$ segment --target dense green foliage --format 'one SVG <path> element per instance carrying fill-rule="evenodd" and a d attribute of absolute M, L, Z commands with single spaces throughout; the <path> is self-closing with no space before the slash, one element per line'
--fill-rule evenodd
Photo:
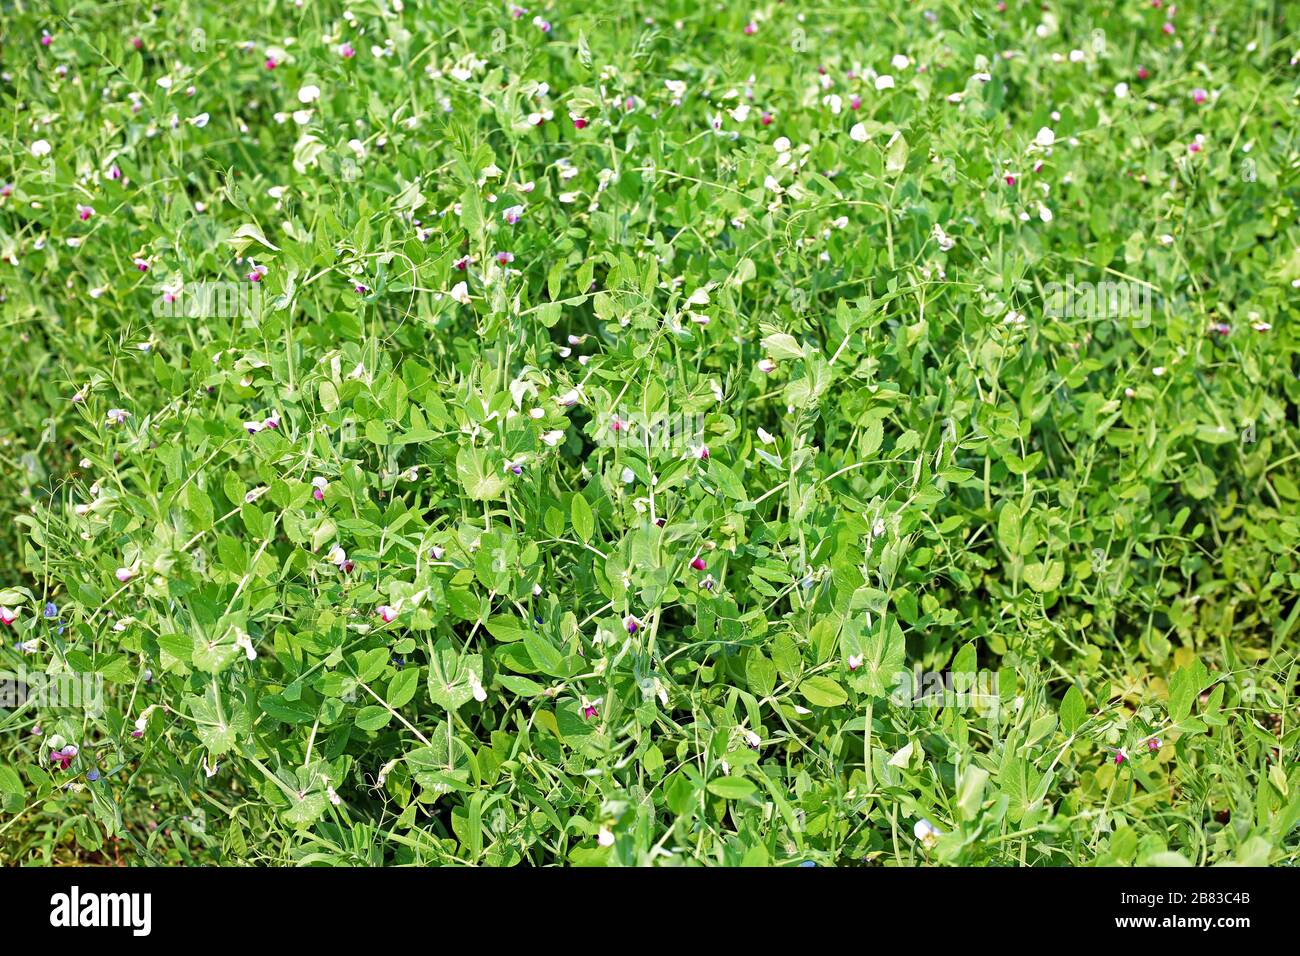
<path fill-rule="evenodd" d="M 0 667 L 19 676 L 0 705 L 0 857 L 9 862 L 360 864 L 1024 864 L 1295 863 L 1300 856 L 1297 683 L 1300 499 L 1296 37 L 1283 3 L 992 3 L 532 4 L 165 1 L 156 6 L 52 0 L 17 4 L 4 23 L 0 342 L 6 356 L 0 466 Z"/>

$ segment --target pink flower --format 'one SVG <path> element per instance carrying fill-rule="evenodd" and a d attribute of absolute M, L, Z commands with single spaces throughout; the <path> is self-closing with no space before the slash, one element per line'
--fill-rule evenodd
<path fill-rule="evenodd" d="M 57 765 L 59 770 L 67 771 L 73 759 L 77 756 L 78 748 L 74 745 L 69 744 L 60 750 L 55 750 L 51 751 L 50 758 L 51 763 Z"/>
<path fill-rule="evenodd" d="M 533 22 L 535 27 L 545 34 L 549 34 L 552 30 L 552 26 L 550 22 L 540 17 L 534 17 Z"/>
<path fill-rule="evenodd" d="M 143 48 L 143 42 L 140 37 L 136 36 L 131 38 L 131 44 L 135 50 L 140 50 Z"/>
<path fill-rule="evenodd" d="M 273 414 L 262 422 L 262 427 L 268 429 L 278 429 L 280 424 L 280 419 L 278 414 Z"/>
<path fill-rule="evenodd" d="M 747 23 L 743 29 L 744 35 L 751 36 L 756 34 L 758 28 L 756 23 L 752 22 Z"/>
<path fill-rule="evenodd" d="M 78 205 L 76 208 L 78 215 L 81 221 L 87 221 L 93 216 L 95 211 L 92 207 L 85 205 Z"/>
<path fill-rule="evenodd" d="M 377 613 L 385 623 L 391 623 L 398 615 L 397 609 L 388 605 L 384 605 L 377 608 Z"/>
<path fill-rule="evenodd" d="M 149 262 L 143 258 L 137 257 L 133 259 L 133 263 L 139 272 L 148 272 L 150 267 Z"/>
<path fill-rule="evenodd" d="M 764 111 L 760 117 L 760 121 L 763 126 L 769 126 L 773 121 L 773 117 L 770 112 Z"/>
<path fill-rule="evenodd" d="M 1122 747 L 1116 751 L 1114 762 L 1117 766 L 1122 765 L 1128 757 L 1126 752 Z"/>
<path fill-rule="evenodd" d="M 1200 105 L 1204 103 L 1208 97 L 1208 92 L 1202 88 L 1196 88 L 1191 91 L 1191 96 L 1195 104 Z"/>
<path fill-rule="evenodd" d="M 318 476 L 312 479 L 312 483 L 313 489 L 312 493 L 313 497 L 316 501 L 324 501 L 324 492 L 328 485 L 328 481 L 324 477 Z"/>
<path fill-rule="evenodd" d="M 250 259 L 249 264 L 251 268 L 245 277 L 251 282 L 260 282 L 264 276 L 268 273 L 268 268 L 262 265 L 258 265 L 254 261 Z"/>
<path fill-rule="evenodd" d="M 850 671 L 854 671 L 864 663 L 864 656 L 860 654 L 856 655 L 850 655 L 848 658 L 848 666 Z"/>
<path fill-rule="evenodd" d="M 862 103 L 860 95 L 854 94 L 850 100 L 850 109 L 855 111 L 860 109 Z"/>
<path fill-rule="evenodd" d="M 453 264 L 455 269 L 462 271 L 466 271 L 468 267 L 472 262 L 473 258 L 467 255 L 459 259 Z"/>
<path fill-rule="evenodd" d="M 598 717 L 598 711 L 594 704 L 588 703 L 582 709 L 582 713 L 585 719 L 593 719 Z"/>
<path fill-rule="evenodd" d="M 584 117 L 571 113 L 569 113 L 575 129 L 580 130 L 584 129 L 588 124 L 588 120 Z"/>
<path fill-rule="evenodd" d="M 19 613 L 20 608 L 12 608 L 0 606 L 0 622 L 7 626 L 11 626 Z"/>
<path fill-rule="evenodd" d="M 1152 737 L 1147 742 L 1148 750 L 1151 752 L 1157 752 L 1160 748 L 1162 743 L 1159 737 Z"/>
<path fill-rule="evenodd" d="M 514 257 L 512 253 L 505 251 L 499 251 L 496 255 L 496 260 L 500 265 L 504 266 L 514 261 Z"/>
<path fill-rule="evenodd" d="M 503 212 L 503 218 L 508 224 L 513 225 L 518 223 L 524 214 L 524 206 L 520 205 L 516 205 L 507 208 Z"/>
<path fill-rule="evenodd" d="M 40 42 L 43 47 L 50 47 L 53 37 L 47 31 L 43 30 L 41 35 Z"/>
<path fill-rule="evenodd" d="M 708 447 L 705 445 L 701 445 L 693 450 L 694 456 L 701 460 L 705 460 L 709 459 L 710 455 Z"/>
<path fill-rule="evenodd" d="M 278 66 L 277 61 L 273 58 L 268 57 L 264 62 L 264 66 L 266 70 L 273 70 Z"/>
<path fill-rule="evenodd" d="M 1175 32 L 1175 27 L 1172 22 L 1166 21 L 1162 27 L 1162 31 L 1167 35 L 1173 35 Z"/>
<path fill-rule="evenodd" d="M 1149 72 L 1145 66 L 1138 66 L 1136 73 L 1138 79 L 1144 81 L 1149 78 Z"/>
<path fill-rule="evenodd" d="M 345 42 L 338 47 L 338 54 L 346 59 L 352 59 L 357 53 L 350 43 Z"/>
<path fill-rule="evenodd" d="M 1008 174 L 1005 176 L 1005 180 L 1008 186 L 1015 186 L 1016 182 L 1016 177 L 1012 174 Z"/>
<path fill-rule="evenodd" d="M 694 570 L 701 571 L 705 570 L 707 566 L 706 562 L 702 557 L 697 555 L 690 563 L 690 565 Z"/>

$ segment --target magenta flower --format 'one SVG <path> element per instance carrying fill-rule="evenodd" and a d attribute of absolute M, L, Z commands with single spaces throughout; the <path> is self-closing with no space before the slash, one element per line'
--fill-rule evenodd
<path fill-rule="evenodd" d="M 41 35 L 40 42 L 43 47 L 49 47 L 52 42 L 52 37 L 47 30 L 43 30 Z"/>
<path fill-rule="evenodd" d="M 1116 751 L 1114 763 L 1118 766 L 1121 765 L 1129 758 L 1126 752 L 1123 748 L 1121 748 Z"/>
<path fill-rule="evenodd" d="M 78 216 L 81 221 L 87 221 L 93 216 L 95 211 L 92 207 L 85 205 L 78 205 L 76 208 Z"/>
<path fill-rule="evenodd" d="M 756 34 L 758 29 L 757 24 L 751 21 L 747 23 L 743 29 L 744 35 L 751 36 Z"/>
<path fill-rule="evenodd" d="M 148 272 L 150 267 L 149 262 L 143 258 L 137 257 L 133 259 L 133 263 L 137 270 L 141 272 Z"/>
<path fill-rule="evenodd" d="M 770 112 L 764 111 L 760 117 L 760 121 L 763 126 L 769 126 L 773 121 L 773 117 Z"/>
<path fill-rule="evenodd" d="M 582 130 L 587 126 L 589 121 L 584 117 L 571 113 L 570 114 L 574 128 L 578 130 Z"/>
<path fill-rule="evenodd" d="M 277 61 L 273 58 L 268 57 L 264 62 L 264 66 L 266 70 L 273 70 L 278 66 Z"/>
<path fill-rule="evenodd" d="M 850 100 L 850 109 L 855 111 L 860 109 L 862 104 L 861 97 L 855 93 Z"/>
<path fill-rule="evenodd" d="M 69 744 L 60 750 L 55 750 L 51 751 L 50 758 L 51 763 L 57 765 L 58 769 L 66 771 L 78 752 L 78 748 L 74 745 Z"/>
<path fill-rule="evenodd" d="M 143 42 L 141 38 L 137 36 L 131 38 L 131 44 L 137 51 L 142 49 L 143 45 Z"/>
<path fill-rule="evenodd" d="M 589 703 L 583 707 L 582 711 L 584 718 L 590 720 L 598 717 L 598 710 L 593 704 Z"/>
<path fill-rule="evenodd" d="M 1162 27 L 1162 31 L 1167 35 L 1173 35 L 1175 32 L 1175 27 L 1173 23 L 1167 20 Z"/>
<path fill-rule="evenodd" d="M 1008 186 L 1015 186 L 1016 182 L 1016 177 L 1012 174 L 1008 174 L 1005 176 L 1005 180 Z"/>
<path fill-rule="evenodd" d="M 1145 66 L 1139 66 L 1136 72 L 1137 78 L 1142 81 L 1148 80 L 1149 72 Z"/>
<path fill-rule="evenodd" d="M 1159 737 L 1152 737 L 1147 742 L 1148 750 L 1151 752 L 1156 752 L 1161 748 L 1162 743 Z"/>
<path fill-rule="evenodd" d="M 388 605 L 384 605 L 377 608 L 377 613 L 385 623 L 390 623 L 398 617 L 398 612 L 396 608 Z"/>
<path fill-rule="evenodd" d="M 1204 103 L 1208 98 L 1208 92 L 1204 89 L 1199 87 L 1192 90 L 1190 94 L 1195 104 L 1200 105 Z"/>
<path fill-rule="evenodd" d="M 345 42 L 338 47 L 339 55 L 346 59 L 352 59 L 357 53 L 350 43 Z"/>
<path fill-rule="evenodd" d="M 514 261 L 514 257 L 512 253 L 505 251 L 499 251 L 496 255 L 496 259 L 499 264 L 503 266 L 510 264 Z"/>
<path fill-rule="evenodd" d="M 697 555 L 690 563 L 690 566 L 697 571 L 702 571 L 706 569 L 707 565 L 705 561 L 702 557 Z"/>

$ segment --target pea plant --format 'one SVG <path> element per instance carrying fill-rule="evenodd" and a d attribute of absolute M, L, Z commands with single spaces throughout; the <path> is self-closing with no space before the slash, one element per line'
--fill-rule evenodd
<path fill-rule="evenodd" d="M 155 6 L 47 0 L 11 5 L 0 42 L 0 340 L 7 411 L 0 430 L 0 861 L 15 863 L 342 865 L 1139 865 L 1299 863 L 1300 611 L 1300 145 L 1295 138 L 1300 42 L 1285 3 L 1103 2 L 646 3 L 160 0 Z"/>

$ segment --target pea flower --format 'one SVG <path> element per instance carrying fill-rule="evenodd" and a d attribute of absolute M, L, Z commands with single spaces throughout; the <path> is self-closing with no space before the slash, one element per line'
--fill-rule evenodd
<path fill-rule="evenodd" d="M 523 205 L 515 205 L 507 208 L 503 212 L 503 218 L 508 224 L 513 225 L 518 223 L 524 214 L 525 208 Z"/>
<path fill-rule="evenodd" d="M 129 411 L 119 408 L 113 408 L 108 411 L 106 419 L 106 424 L 110 426 L 124 424 L 130 415 Z"/>
<path fill-rule="evenodd" d="M 328 485 L 328 481 L 324 477 L 318 476 L 313 478 L 311 483 L 313 487 L 312 496 L 317 501 L 324 501 L 324 492 Z"/>
<path fill-rule="evenodd" d="M 1163 743 L 1159 737 L 1152 737 L 1147 742 L 1148 750 L 1151 752 L 1157 752 Z"/>
<path fill-rule="evenodd" d="M 20 612 L 21 608 L 0 606 L 0 623 L 8 626 L 13 624 Z"/>
<path fill-rule="evenodd" d="M 377 609 L 377 613 L 384 623 L 390 623 L 397 618 L 398 612 L 395 607 L 387 605 L 382 605 Z"/>
<path fill-rule="evenodd" d="M 690 565 L 694 570 L 701 571 L 705 570 L 707 566 L 706 562 L 702 557 L 697 555 L 691 560 Z"/>
<path fill-rule="evenodd" d="M 634 616 L 630 614 L 624 618 L 623 623 L 629 634 L 629 635 L 635 635 L 643 624 Z"/>
<path fill-rule="evenodd" d="M 1128 754 L 1124 748 L 1120 748 L 1116 750 L 1114 761 L 1116 766 L 1122 765 L 1128 758 Z"/>
<path fill-rule="evenodd" d="M 268 267 L 257 264 L 251 259 L 249 261 L 250 270 L 246 276 L 247 280 L 251 282 L 260 282 L 264 276 L 268 273 Z"/>
<path fill-rule="evenodd" d="M 920 818 L 914 826 L 914 835 L 916 839 L 929 849 L 937 843 L 938 839 L 942 832 L 926 818 Z"/>
<path fill-rule="evenodd" d="M 65 772 L 70 766 L 73 760 L 78 755 L 78 748 L 74 745 L 69 744 L 58 750 L 52 750 L 50 756 L 51 763 L 57 765 L 58 769 Z"/>
<path fill-rule="evenodd" d="M 119 567 L 115 572 L 115 577 L 119 582 L 124 584 L 133 579 L 136 574 L 136 568 L 134 565 L 131 567 Z"/>
<path fill-rule="evenodd" d="M 608 847 L 613 845 L 615 841 L 614 835 L 608 827 L 602 826 L 599 830 L 597 836 L 597 844 L 603 847 Z"/>
<path fill-rule="evenodd" d="M 1197 87 L 1193 89 L 1190 94 L 1193 101 L 1196 105 L 1200 105 L 1204 103 L 1208 97 L 1208 93 L 1205 89 Z"/>
<path fill-rule="evenodd" d="M 88 221 L 94 214 L 95 210 L 91 206 L 78 204 L 76 208 L 78 216 L 81 221 Z"/>
<path fill-rule="evenodd" d="M 309 84 L 300 88 L 297 95 L 300 102 L 305 105 L 319 100 L 321 93 L 319 87 Z"/>

